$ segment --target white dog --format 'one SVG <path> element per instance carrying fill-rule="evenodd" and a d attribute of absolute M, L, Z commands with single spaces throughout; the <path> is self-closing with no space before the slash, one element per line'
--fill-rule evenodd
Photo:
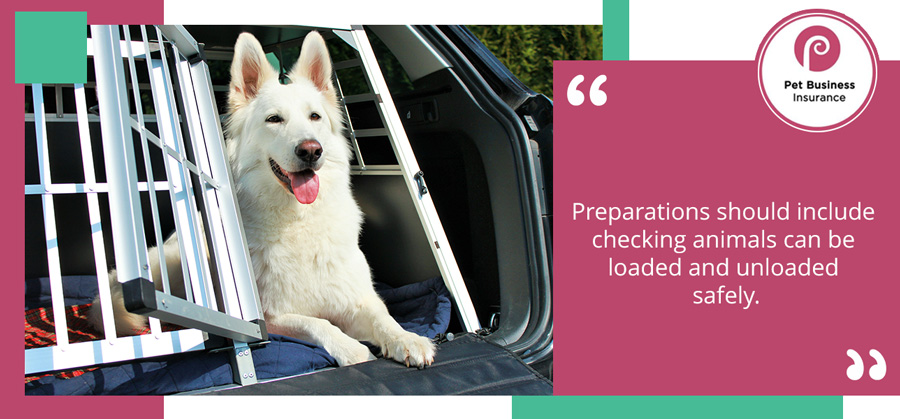
<path fill-rule="evenodd" d="M 384 355 L 407 365 L 422 367 L 433 363 L 435 348 L 429 339 L 404 331 L 390 315 L 372 285 L 370 269 L 358 242 L 363 217 L 350 189 L 350 166 L 351 150 L 343 133 L 342 115 L 331 79 L 332 66 L 325 42 L 317 32 L 311 32 L 304 41 L 299 59 L 289 74 L 290 84 L 281 84 L 258 41 L 250 34 L 242 34 L 237 41 L 232 65 L 229 98 L 230 115 L 226 128 L 227 148 L 246 235 L 268 331 L 310 341 L 322 346 L 343 366 L 375 358 L 361 341 L 369 341 L 380 347 Z M 146 317 L 128 313 L 122 304 L 121 289 L 113 270 L 110 274 L 117 331 L 121 334 L 131 334 L 147 325 Z M 170 281 L 173 285 L 182 283 L 178 248 L 173 235 L 164 245 Z M 156 251 L 151 251 L 151 269 L 158 278 L 159 265 Z M 101 328 L 99 309 L 90 313 L 93 324 Z"/>

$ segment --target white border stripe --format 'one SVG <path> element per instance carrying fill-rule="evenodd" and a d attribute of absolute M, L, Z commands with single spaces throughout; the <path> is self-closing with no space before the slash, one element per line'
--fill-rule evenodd
<path fill-rule="evenodd" d="M 843 418 L 848 419 L 895 419 L 900 417 L 900 396 L 843 396 Z"/>
<path fill-rule="evenodd" d="M 270 1 L 259 7 L 252 7 L 244 0 L 194 0 L 190 1 L 164 1 L 164 24 L 192 24 L 243 25 L 254 24 L 277 25 L 303 25 L 350 30 L 350 24 L 413 24 L 417 23 L 442 24 L 602 24 L 602 1 L 589 2 L 570 0 L 555 1 L 549 6 L 542 4 L 526 4 L 514 5 L 508 2 L 489 2 L 473 0 L 458 0 L 447 6 L 436 8 L 420 1 L 410 0 L 377 1 L 359 0 L 345 0 L 338 3 L 320 3 L 315 5 L 306 1 Z"/>
<path fill-rule="evenodd" d="M 257 396 L 217 396 L 213 397 L 183 396 L 166 396 L 164 402 L 164 417 L 168 419 L 195 419 L 199 417 L 256 417 L 262 409 L 268 412 L 292 412 L 307 417 L 341 418 L 352 417 L 371 419 L 390 419 L 426 416 L 430 419 L 458 419 L 462 416 L 470 416 L 474 413 L 478 418 L 504 419 L 512 417 L 512 396 L 462 396 L 449 399 L 445 396 L 400 396 L 396 397 L 350 396 L 285 396 L 279 397 Z"/>
<path fill-rule="evenodd" d="M 754 60 L 760 43 L 771 28 L 783 18 L 795 12 L 808 9 L 829 9 L 844 14 L 858 23 L 870 35 L 882 60 L 900 60 L 900 25 L 896 25 L 896 17 L 900 15 L 900 2 L 861 0 L 851 2 L 836 0 L 784 0 L 777 2 L 728 2 L 709 0 L 664 1 L 660 0 L 630 0 L 630 34 L 629 39 L 631 60 Z"/>

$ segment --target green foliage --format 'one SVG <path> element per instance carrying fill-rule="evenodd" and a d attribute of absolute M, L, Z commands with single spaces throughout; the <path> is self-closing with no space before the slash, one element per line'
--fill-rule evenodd
<path fill-rule="evenodd" d="M 484 43 L 487 47 L 512 73 L 533 90 L 552 98 L 553 60 L 602 60 L 602 25 L 561 26 L 527 25 L 503 26 L 468 26 L 469 30 Z"/>

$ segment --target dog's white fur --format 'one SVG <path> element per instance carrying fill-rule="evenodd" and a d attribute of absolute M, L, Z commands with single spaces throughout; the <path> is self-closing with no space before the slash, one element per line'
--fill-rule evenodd
<path fill-rule="evenodd" d="M 229 98 L 230 114 L 226 128 L 227 148 L 246 235 L 268 331 L 311 341 L 322 346 L 343 366 L 374 359 L 371 353 L 359 340 L 368 341 L 380 347 L 384 355 L 407 365 L 420 367 L 433 363 L 435 348 L 429 339 L 404 331 L 390 315 L 372 285 L 370 269 L 358 243 L 363 216 L 351 192 L 349 163 L 351 150 L 343 133 L 342 116 L 331 80 L 331 61 L 324 41 L 318 33 L 312 31 L 304 41 L 299 59 L 289 74 L 290 84 L 280 85 L 276 71 L 269 65 L 259 42 L 250 34 L 242 34 L 236 42 Z M 321 167 L 316 171 L 319 181 L 319 194 L 312 204 L 301 204 L 274 175 L 269 162 L 270 158 L 287 171 L 297 171 L 305 169 L 293 151 L 299 143 L 311 138 L 322 145 Z M 112 270 L 110 275 L 118 334 L 131 334 L 147 325 L 147 318 L 126 312 L 122 303 L 121 289 Z M 178 248 L 173 235 L 164 245 L 170 281 L 173 286 L 182 283 Z M 158 278 L 159 265 L 156 251 L 150 251 L 151 269 Z M 97 326 L 101 325 L 99 310 L 91 310 L 91 320 Z M 270 115 L 280 115 L 282 123 L 266 122 Z"/>

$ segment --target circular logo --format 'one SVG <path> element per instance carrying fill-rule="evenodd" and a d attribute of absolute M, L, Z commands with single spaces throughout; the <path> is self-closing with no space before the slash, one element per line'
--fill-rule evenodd
<path fill-rule="evenodd" d="M 827 10 L 808 10 L 793 14 L 783 19 L 771 29 L 762 42 L 757 55 L 758 79 L 762 95 L 767 105 L 778 118 L 797 129 L 812 132 L 826 132 L 841 128 L 856 119 L 865 109 L 873 95 L 877 80 L 877 52 L 869 36 L 856 22 L 841 14 Z"/>
<path fill-rule="evenodd" d="M 807 71 L 813 71 L 818 72 L 830 69 L 837 61 L 840 54 L 840 42 L 834 32 L 823 26 L 812 26 L 802 31 L 796 39 L 794 47 L 796 57 L 800 65 L 804 67 Z"/>

